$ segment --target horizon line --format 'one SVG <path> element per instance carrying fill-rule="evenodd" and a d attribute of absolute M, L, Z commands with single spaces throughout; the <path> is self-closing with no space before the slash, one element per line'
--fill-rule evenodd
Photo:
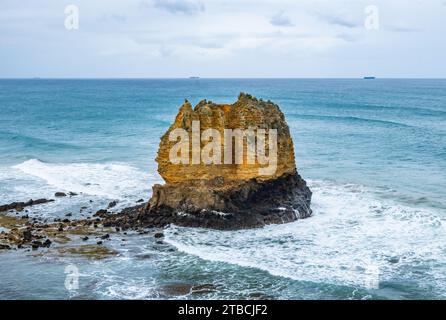
<path fill-rule="evenodd" d="M 358 80 L 356 79 L 365 80 L 364 77 L 373 77 L 373 80 L 422 80 L 446 80 L 446 77 L 383 77 L 373 76 L 351 77 L 202 77 L 198 76 L 180 77 L 43 77 L 35 76 L 33 77 L 0 77 L 0 80 L 179 80 L 183 79 L 188 80 L 198 80 L 202 79 L 209 80 L 225 80 L 223 79 L 232 80 L 230 79 L 237 80 L 237 79 L 244 80 L 266 79 L 277 80 L 296 80 L 303 79 L 301 80 L 322 79 L 327 80 L 331 79 L 335 80 L 339 79 L 352 80 Z"/>

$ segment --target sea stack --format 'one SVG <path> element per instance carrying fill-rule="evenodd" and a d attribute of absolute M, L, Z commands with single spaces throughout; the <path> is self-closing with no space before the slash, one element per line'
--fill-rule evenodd
<path fill-rule="evenodd" d="M 256 98 L 248 94 L 241 93 L 234 104 L 217 104 L 210 101 L 203 100 L 194 107 L 187 101 L 181 106 L 174 122 L 161 138 L 157 158 L 158 172 L 166 182 L 163 186 L 158 184 L 153 186 L 153 192 L 142 219 L 153 220 L 157 217 L 164 220 L 168 220 L 178 225 L 222 229 L 238 229 L 259 227 L 274 223 L 285 223 L 310 216 L 311 191 L 296 170 L 294 148 L 289 129 L 284 116 L 276 104 Z"/>

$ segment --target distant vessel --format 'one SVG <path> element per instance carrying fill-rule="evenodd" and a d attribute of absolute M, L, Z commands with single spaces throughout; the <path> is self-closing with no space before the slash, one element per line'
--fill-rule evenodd
<path fill-rule="evenodd" d="M 362 79 L 368 80 L 372 80 L 377 78 L 373 76 L 372 76 L 366 76 Z"/>
<path fill-rule="evenodd" d="M 193 76 L 189 77 L 189 79 L 198 79 L 201 77 L 196 76 Z"/>

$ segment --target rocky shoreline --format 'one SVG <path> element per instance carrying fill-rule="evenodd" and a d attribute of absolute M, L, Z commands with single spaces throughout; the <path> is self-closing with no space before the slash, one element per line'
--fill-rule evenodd
<path fill-rule="evenodd" d="M 64 219 L 56 219 L 50 223 L 35 218 L 31 219 L 27 215 L 16 217 L 1 213 L 12 210 L 18 214 L 27 207 L 53 202 L 53 198 L 15 202 L 0 206 L 0 225 L 4 230 L 0 232 L 0 249 L 26 248 L 30 249 L 47 248 L 54 242 L 61 243 L 68 242 L 72 236 L 81 236 L 83 241 L 96 239 L 96 245 L 100 245 L 109 238 L 111 233 L 133 231 L 144 233 L 149 229 L 163 228 L 171 224 L 186 227 L 212 228 L 222 230 L 235 230 L 261 227 L 270 224 L 286 223 L 311 216 L 310 206 L 312 193 L 304 180 L 297 172 L 294 156 L 294 145 L 284 115 L 276 104 L 242 93 L 234 104 L 216 104 L 204 99 L 193 108 L 187 100 L 180 108 L 174 122 L 161 138 L 157 157 L 158 171 L 167 183 L 154 185 L 151 199 L 147 202 L 138 199 L 137 205 L 123 209 L 118 213 L 108 212 L 118 204 L 113 200 L 107 207 L 84 219 L 71 220 L 67 214 Z M 208 152 L 212 162 L 202 162 L 207 153 L 198 152 L 198 161 L 194 150 L 189 154 L 189 145 Z M 78 195 L 72 192 L 58 192 L 53 195 L 57 198 Z M 223 149 L 231 152 L 222 164 L 219 158 Z M 213 139 L 193 138 L 211 133 Z M 172 155 L 177 156 L 181 150 L 181 161 L 172 160 Z M 162 237 L 162 233 L 157 232 L 154 237 Z M 178 142 L 180 136 L 187 140 Z M 226 142 L 219 140 L 223 136 Z M 250 145 L 253 140 L 257 145 Z"/>
<path fill-rule="evenodd" d="M 55 218 L 52 222 L 48 222 L 47 219 L 31 218 L 29 213 L 31 209 L 28 208 L 24 214 L 20 215 L 25 207 L 30 207 L 36 205 L 43 205 L 50 202 L 56 201 L 54 199 L 44 199 L 30 200 L 26 202 L 15 202 L 0 206 L 0 250 L 23 249 L 27 250 L 52 247 L 55 244 L 60 246 L 68 243 L 76 237 L 86 242 L 89 246 L 94 245 L 101 246 L 105 240 L 110 239 L 111 234 L 122 230 L 118 227 L 113 228 L 104 226 L 103 219 L 104 214 L 109 215 L 107 210 L 115 206 L 116 202 L 112 201 L 107 208 L 100 210 L 90 217 L 83 219 L 71 219 L 72 213 L 65 214 L 65 218 Z M 55 197 L 62 197 L 67 196 L 61 192 L 57 192 Z M 135 225 L 131 229 L 140 231 L 140 228 Z M 76 195 L 75 193 L 69 193 L 70 197 Z M 85 208 L 81 206 L 80 213 Z M 95 248 L 100 252 L 102 249 Z"/>
<path fill-rule="evenodd" d="M 55 201 L 52 199 L 45 199 L 43 198 L 41 199 L 34 200 L 30 199 L 29 201 L 25 202 L 14 202 L 9 204 L 1 205 L 0 206 L 0 212 L 8 211 L 10 210 L 14 210 L 18 212 L 22 211 L 24 208 L 35 205 L 42 204 Z"/>
<path fill-rule="evenodd" d="M 35 218 L 30 218 L 28 214 L 17 216 L 26 207 L 48 203 L 55 200 L 49 199 L 30 200 L 26 202 L 15 202 L 0 206 L 0 231 L 0 250 L 50 248 L 53 244 L 62 245 L 68 243 L 74 236 L 95 245 L 100 246 L 114 234 L 125 233 L 133 231 L 143 234 L 153 231 L 156 238 L 163 238 L 162 229 L 172 224 L 185 227 L 195 227 L 210 228 L 222 230 L 232 230 L 262 227 L 269 224 L 278 224 L 285 223 L 310 216 L 309 204 L 311 197 L 311 192 L 302 178 L 296 174 L 272 181 L 259 183 L 255 181 L 249 181 L 245 184 L 255 184 L 258 188 L 248 196 L 246 201 L 240 190 L 230 194 L 233 202 L 240 205 L 239 209 L 233 213 L 226 213 L 209 210 L 201 210 L 194 212 L 170 212 L 170 208 L 157 211 L 151 211 L 149 202 L 138 200 L 135 206 L 128 207 L 117 213 L 107 211 L 117 204 L 113 201 L 109 204 L 107 208 L 99 210 L 90 217 L 83 219 L 56 218 L 51 223 Z M 300 190 L 296 193 L 284 192 L 285 187 L 288 191 L 293 186 L 292 190 Z M 269 201 L 277 197 L 275 204 Z M 253 208 L 249 203 L 257 203 Z M 270 209 L 273 204 L 276 209 Z M 288 195 L 285 199 L 282 194 Z M 250 188 L 242 185 L 241 187 Z"/>

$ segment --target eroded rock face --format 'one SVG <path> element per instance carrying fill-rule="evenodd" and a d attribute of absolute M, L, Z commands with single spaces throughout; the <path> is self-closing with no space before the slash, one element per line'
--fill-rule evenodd
<path fill-rule="evenodd" d="M 194 109 L 187 100 L 180 109 L 175 121 L 161 139 L 157 158 L 159 174 L 166 180 L 166 185 L 154 185 L 153 194 L 143 219 L 152 219 L 156 216 L 180 225 L 224 229 L 235 229 L 257 227 L 267 224 L 288 222 L 311 215 L 310 205 L 311 193 L 305 182 L 297 173 L 294 157 L 294 150 L 289 128 L 279 107 L 273 103 L 263 101 L 242 93 L 234 104 L 217 104 L 203 100 Z M 221 147 L 210 151 L 209 156 L 217 155 L 216 150 L 221 150 L 221 156 L 214 158 L 214 163 L 194 162 L 193 138 L 197 131 L 200 135 L 198 142 L 199 152 L 204 152 L 206 145 L 212 142 Z M 176 129 L 184 129 L 190 139 L 185 141 L 183 146 L 190 146 L 190 154 L 180 163 L 172 161 L 172 150 L 179 141 L 176 135 L 172 135 Z M 225 147 L 234 146 L 237 141 L 230 136 L 224 136 L 227 129 L 238 129 L 246 134 L 242 150 L 243 157 L 236 160 L 237 156 L 234 150 L 227 156 Z M 269 163 L 259 163 L 261 154 L 249 159 L 249 151 L 257 151 L 260 144 L 265 148 L 264 154 L 269 156 Z M 255 131 L 255 149 L 248 149 L 246 136 Z M 212 138 L 206 139 L 205 131 L 213 128 L 215 133 L 219 133 L 221 139 Z M 264 128 L 265 140 L 261 140 L 257 134 Z M 198 152 L 198 157 L 201 161 L 205 157 Z M 277 143 L 270 143 L 275 136 Z M 277 155 L 274 162 L 273 154 Z"/>
<path fill-rule="evenodd" d="M 287 173 L 292 174 L 296 172 L 293 144 L 288 127 L 283 114 L 275 104 L 262 101 L 242 93 L 234 104 L 217 104 L 203 100 L 193 109 L 191 104 L 187 101 L 181 106 L 175 121 L 161 139 L 157 159 L 159 173 L 167 183 L 175 183 L 189 181 L 198 179 L 203 180 L 223 177 L 226 183 L 233 181 L 244 181 L 254 178 L 261 180 L 270 180 Z M 245 146 L 244 153 L 244 160 L 242 164 L 236 164 L 234 159 L 231 164 L 224 164 L 224 129 L 238 129 L 244 131 L 251 128 L 255 134 L 258 129 L 277 129 L 277 145 L 278 149 L 277 168 L 273 174 L 263 175 L 259 174 L 259 168 L 266 166 L 257 163 L 249 164 L 246 158 L 247 151 Z M 169 140 L 169 136 L 173 130 L 180 128 L 191 133 L 194 120 L 199 123 L 200 134 L 209 129 L 215 129 L 220 133 L 222 149 L 221 165 L 192 164 L 192 154 L 188 165 L 181 165 L 173 164 L 169 158 L 170 149 L 178 142 Z M 201 148 L 205 147 L 206 141 L 201 141 Z"/>

